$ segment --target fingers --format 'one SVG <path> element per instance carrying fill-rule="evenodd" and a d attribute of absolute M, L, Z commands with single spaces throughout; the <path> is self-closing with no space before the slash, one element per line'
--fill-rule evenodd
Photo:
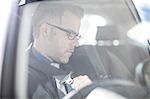
<path fill-rule="evenodd" d="M 74 81 L 72 85 L 73 88 L 78 91 L 79 90 L 86 86 L 91 84 L 92 82 L 87 75 L 81 76 L 81 75 L 77 77 L 76 77 L 73 79 Z"/>

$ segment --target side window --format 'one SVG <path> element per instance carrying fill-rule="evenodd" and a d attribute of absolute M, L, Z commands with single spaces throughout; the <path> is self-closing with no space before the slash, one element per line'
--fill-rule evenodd
<path fill-rule="evenodd" d="M 137 64 L 148 57 L 149 57 L 147 49 L 137 42 L 130 38 L 129 34 L 133 27 L 139 22 L 138 16 L 133 8 L 134 7 L 132 3 L 128 1 L 125 3 L 121 0 L 114 2 L 110 1 L 108 2 L 99 0 L 93 1 L 49 1 L 35 2 L 20 6 L 20 16 L 21 20 L 19 33 L 22 35 L 18 41 L 22 49 L 18 50 L 17 65 L 20 68 L 16 71 L 19 71 L 24 68 L 24 76 L 27 80 L 21 79 L 27 84 L 21 89 L 26 92 L 26 96 L 31 97 L 36 99 L 40 97 L 44 97 L 48 98 L 52 97 L 56 99 L 67 97 L 71 91 L 75 97 L 79 94 L 78 91 L 85 91 L 87 96 L 88 92 L 94 89 L 86 89 L 86 87 L 92 85 L 94 82 L 94 87 L 101 87 L 112 91 L 118 93 L 124 97 L 130 97 L 130 95 L 133 97 L 142 97 L 146 94 L 146 90 L 144 90 L 143 85 L 136 84 L 140 82 L 136 79 L 136 70 Z M 123 87 L 122 89 L 116 89 L 115 85 Z M 22 52 L 24 57 L 19 56 Z M 25 68 L 23 65 L 19 66 L 19 64 L 24 64 Z M 138 90 L 138 92 L 134 92 L 133 90 Z M 26 38 L 26 41 L 22 40 Z M 20 84 L 24 84 L 21 81 Z M 128 7 L 131 5 L 133 7 Z M 23 57 L 25 59 L 22 61 Z M 130 89 L 123 88 L 125 87 Z M 17 76 L 19 77 L 19 73 Z M 96 80 L 96 86 L 95 85 Z"/>

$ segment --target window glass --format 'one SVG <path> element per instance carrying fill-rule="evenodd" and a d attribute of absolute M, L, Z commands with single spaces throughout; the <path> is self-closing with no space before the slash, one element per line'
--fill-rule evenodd
<path fill-rule="evenodd" d="M 87 0 L 89 1 L 83 0 L 71 1 L 65 0 L 67 1 L 47 1 L 30 3 L 22 6 L 20 6 L 21 32 L 25 34 L 26 33 L 30 33 L 30 39 L 28 42 L 25 53 L 27 53 L 28 57 L 28 65 L 27 74 L 28 78 L 27 87 L 27 93 L 28 97 L 35 99 L 42 97 L 46 97 L 43 99 L 47 99 L 53 97 L 52 99 L 60 99 L 64 97 L 70 97 L 69 94 L 77 94 L 77 95 L 73 96 L 77 99 L 78 92 L 86 90 L 83 96 L 86 98 L 91 91 L 96 87 L 100 87 L 108 89 L 118 94 L 116 97 L 135 97 L 142 97 L 146 95 L 146 90 L 144 90 L 143 85 L 145 88 L 148 84 L 140 84 L 140 80 L 138 75 L 136 71 L 138 64 L 149 57 L 148 51 L 146 46 L 138 42 L 128 34 L 133 34 L 134 30 L 138 31 L 139 28 L 135 28 L 138 23 L 133 15 L 134 11 L 129 9 L 129 5 L 122 0 Z M 93 89 L 86 89 L 86 86 L 94 85 Z M 116 89 L 116 85 L 119 86 Z M 102 92 L 106 92 L 103 89 Z"/>

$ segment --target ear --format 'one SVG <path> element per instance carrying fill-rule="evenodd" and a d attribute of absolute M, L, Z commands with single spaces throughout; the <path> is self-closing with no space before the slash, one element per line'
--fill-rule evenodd
<path fill-rule="evenodd" d="M 40 33 L 43 37 L 47 37 L 48 35 L 48 24 L 44 23 L 40 25 Z"/>

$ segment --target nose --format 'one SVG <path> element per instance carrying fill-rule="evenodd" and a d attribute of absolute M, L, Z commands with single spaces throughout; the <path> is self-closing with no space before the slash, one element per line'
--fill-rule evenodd
<path fill-rule="evenodd" d="M 79 43 L 77 38 L 76 38 L 72 41 L 74 41 L 74 45 L 75 47 L 79 47 Z"/>

